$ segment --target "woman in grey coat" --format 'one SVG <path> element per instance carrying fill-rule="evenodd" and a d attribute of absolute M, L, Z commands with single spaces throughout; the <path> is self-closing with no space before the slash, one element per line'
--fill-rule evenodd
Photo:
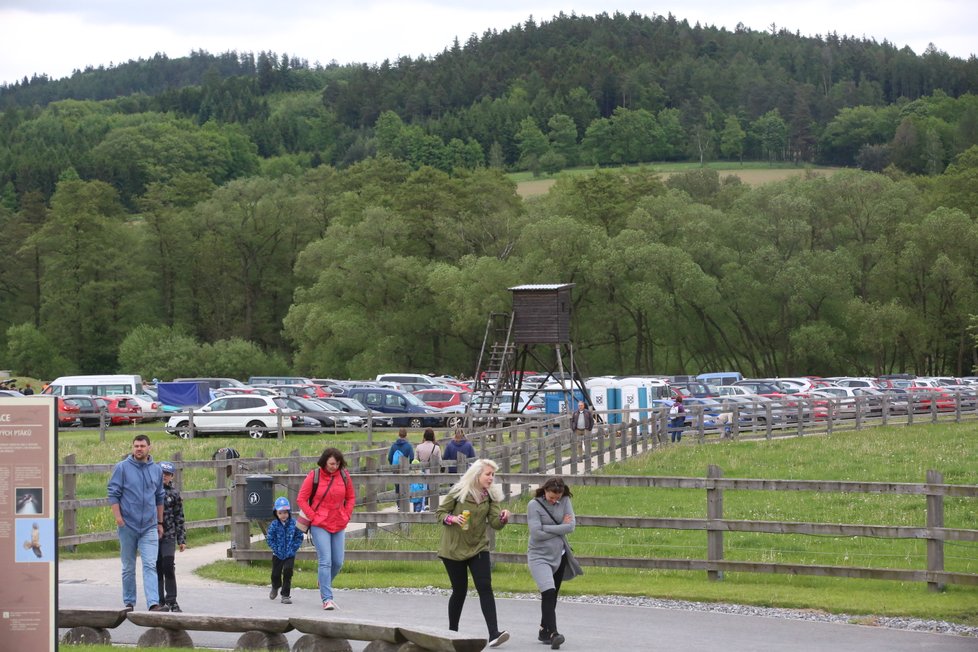
<path fill-rule="evenodd" d="M 541 642 L 549 642 L 552 649 L 558 649 L 566 638 L 557 631 L 555 612 L 558 594 L 562 581 L 574 577 L 580 569 L 575 562 L 568 567 L 569 547 L 565 536 L 575 530 L 575 518 L 571 500 L 572 493 L 561 477 L 550 478 L 536 490 L 536 497 L 529 502 L 527 517 L 529 536 L 527 556 L 530 572 L 541 593 L 541 622 L 538 638 Z"/>

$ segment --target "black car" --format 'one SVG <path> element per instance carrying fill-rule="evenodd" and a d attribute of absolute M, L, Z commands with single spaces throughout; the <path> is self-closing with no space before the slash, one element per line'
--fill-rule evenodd
<path fill-rule="evenodd" d="M 87 395 L 67 395 L 62 397 L 63 400 L 66 404 L 73 405 L 79 408 L 79 412 L 75 414 L 83 427 L 99 427 L 104 420 L 105 425 L 109 425 L 110 421 L 107 411 L 103 405 L 95 397 Z"/>

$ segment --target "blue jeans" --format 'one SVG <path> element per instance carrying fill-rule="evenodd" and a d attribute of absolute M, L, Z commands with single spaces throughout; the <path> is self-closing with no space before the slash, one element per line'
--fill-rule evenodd
<path fill-rule="evenodd" d="M 681 416 L 669 420 L 669 429 L 671 437 L 671 441 L 674 443 L 681 441 L 682 437 L 682 433 L 685 425 L 685 416 Z"/>
<path fill-rule="evenodd" d="M 139 533 L 126 526 L 118 527 L 122 568 L 122 593 L 123 603 L 129 605 L 136 605 L 136 583 L 135 570 L 137 548 L 142 561 L 143 585 L 147 607 L 160 603 L 159 594 L 159 582 L 156 569 L 159 540 L 156 526 Z"/>
<path fill-rule="evenodd" d="M 333 600 L 332 581 L 339 573 L 342 567 L 344 559 L 345 530 L 333 533 L 317 526 L 311 526 L 309 531 L 316 549 L 318 561 L 318 578 L 321 601 Z"/>

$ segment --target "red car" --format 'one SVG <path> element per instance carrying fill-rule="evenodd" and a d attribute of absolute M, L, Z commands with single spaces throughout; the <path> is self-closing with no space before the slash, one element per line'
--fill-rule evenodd
<path fill-rule="evenodd" d="M 466 404 L 471 401 L 471 394 L 467 392 L 459 390 L 441 389 L 423 389 L 412 392 L 425 403 L 433 407 L 442 408 Z"/>
<path fill-rule="evenodd" d="M 267 387 L 284 396 L 291 396 L 310 399 L 315 399 L 331 397 L 332 395 L 324 386 L 313 383 L 311 384 L 268 385 L 263 385 L 259 387 Z"/>
<path fill-rule="evenodd" d="M 955 397 L 950 393 L 937 388 L 921 386 L 911 386 L 906 388 L 908 398 L 913 406 L 914 412 L 926 412 L 930 411 L 932 402 L 936 403 L 936 409 L 939 411 L 952 411 L 956 409 Z"/>
<path fill-rule="evenodd" d="M 64 426 L 74 426 L 80 424 L 80 407 L 72 402 L 66 402 L 62 397 L 57 397 L 59 425 Z"/>
<path fill-rule="evenodd" d="M 107 397 L 98 397 L 97 400 L 105 409 L 111 425 L 126 425 L 140 422 L 143 418 L 142 409 L 136 401 L 131 398 L 106 396 Z"/>

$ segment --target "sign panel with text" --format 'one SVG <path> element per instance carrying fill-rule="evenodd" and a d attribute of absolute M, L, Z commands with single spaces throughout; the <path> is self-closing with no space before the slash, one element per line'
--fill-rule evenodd
<path fill-rule="evenodd" d="M 54 397 L 0 398 L 0 578 L 0 638 L 4 650 L 57 650 L 56 609 L 57 532 L 56 485 L 56 402 Z"/>

